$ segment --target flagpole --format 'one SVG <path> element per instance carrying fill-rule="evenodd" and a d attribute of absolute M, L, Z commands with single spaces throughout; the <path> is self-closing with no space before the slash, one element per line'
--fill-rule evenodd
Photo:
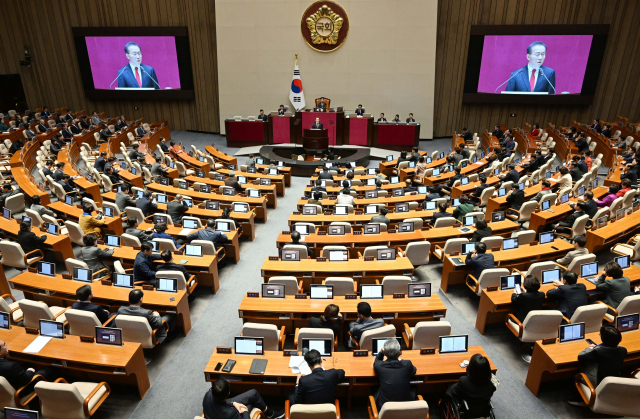
<path fill-rule="evenodd" d="M 298 65 L 298 59 L 297 61 L 298 53 L 295 53 L 296 61 L 296 65 Z"/>

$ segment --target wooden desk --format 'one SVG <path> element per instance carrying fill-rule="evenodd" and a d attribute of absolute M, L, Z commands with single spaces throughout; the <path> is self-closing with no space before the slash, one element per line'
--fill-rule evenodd
<path fill-rule="evenodd" d="M 384 160 L 379 163 L 379 169 L 381 173 L 387 176 L 389 176 L 392 174 L 392 170 L 396 168 L 398 159 L 397 158 L 390 161 L 388 161 Z M 417 152 L 422 156 L 429 155 L 429 152 L 420 150 Z"/>
<path fill-rule="evenodd" d="M 48 205 L 48 208 L 59 214 L 63 214 L 65 217 L 58 216 L 55 218 L 67 218 L 77 222 L 79 221 L 79 217 L 83 214 L 83 210 L 75 206 L 68 205 L 61 201 L 57 201 Z M 120 236 L 124 233 L 122 225 L 122 219 L 118 217 L 117 218 L 109 217 L 102 217 L 105 224 L 102 228 L 103 234 L 111 234 Z M 95 211 L 91 214 L 98 215 Z"/>
<path fill-rule="evenodd" d="M 470 240 L 476 227 L 469 227 L 471 231 L 464 233 L 459 230 L 463 227 L 442 227 L 440 228 L 432 228 L 421 232 L 424 238 L 431 243 L 431 254 L 433 254 L 436 245 L 443 247 L 447 240 L 451 238 L 466 238 Z M 500 222 L 495 222 L 488 224 L 492 229 L 492 235 L 507 238 L 511 236 L 511 234 L 519 229 L 519 224 L 507 219 Z M 443 282 L 445 281 L 443 271 Z"/>
<path fill-rule="evenodd" d="M 268 362 L 264 375 L 257 375 L 248 373 L 255 356 L 213 353 L 204 371 L 206 381 L 212 382 L 221 377 L 227 376 L 240 377 L 238 381 L 233 381 L 233 392 L 242 392 L 253 388 L 264 394 L 286 396 L 293 391 L 297 379 L 289 366 L 290 357 L 284 357 L 282 351 L 265 351 L 264 357 Z M 420 350 L 407 350 L 402 352 L 402 359 L 410 360 L 418 370 L 410 383 L 418 386 L 418 393 L 427 392 L 442 391 L 450 384 L 455 382 L 467 372 L 458 365 L 463 361 L 478 353 L 486 357 L 486 352 L 480 346 L 470 346 L 467 353 L 420 355 Z M 352 352 L 334 352 L 332 358 L 324 358 L 325 368 L 337 368 L 345 370 L 345 381 L 337 385 L 337 397 L 347 397 L 349 405 L 353 396 L 366 397 L 372 393 L 373 388 L 379 385 L 379 380 L 373 369 L 373 357 L 353 357 Z M 219 361 L 224 364 L 230 358 L 238 362 L 230 373 L 214 370 Z M 490 360 L 492 372 L 497 372 L 495 364 Z M 267 378 L 272 379 L 273 383 L 265 382 Z"/>
<path fill-rule="evenodd" d="M 240 172 L 240 170 L 235 170 L 236 175 L 240 174 L 240 173 L 248 179 L 256 180 L 257 179 L 271 179 L 271 183 L 276 185 L 276 190 L 279 195 L 284 196 L 285 192 L 285 177 L 283 174 L 273 175 L 269 175 L 260 173 L 256 173 Z M 228 177 L 230 172 L 228 169 L 217 169 L 216 172 L 221 173 Z"/>
<path fill-rule="evenodd" d="M 622 241 L 636 233 L 640 227 L 640 211 L 637 211 L 623 217 L 620 221 L 613 222 L 609 221 L 605 227 L 594 230 L 588 229 L 586 235 L 587 243 L 586 247 L 591 253 L 595 253 L 605 248 L 611 248 L 615 244 Z"/>
<path fill-rule="evenodd" d="M 463 176 L 467 176 L 471 174 L 479 172 L 489 167 L 489 163 L 486 159 L 482 159 L 474 163 L 469 162 L 469 163 L 465 168 L 461 169 L 461 173 Z M 455 171 L 442 174 L 438 176 L 434 176 L 428 177 L 423 179 L 423 184 L 427 185 L 448 184 L 451 178 L 455 175 Z"/>
<path fill-rule="evenodd" d="M 483 335 L 487 324 L 498 323 L 504 323 L 507 315 L 515 311 L 511 302 L 512 290 L 502 290 L 487 292 L 484 289 L 481 293 L 476 322 L 476 327 Z M 629 277 L 632 283 L 640 281 L 640 268 L 633 265 L 624 270 L 624 276 Z M 588 292 L 596 289 L 595 285 L 579 277 L 579 282 L 585 285 Z M 553 284 L 541 284 L 540 291 L 545 293 L 550 290 L 555 288 Z M 547 298 L 545 305 L 550 305 L 557 308 L 557 303 L 553 303 Z"/>
<path fill-rule="evenodd" d="M 208 174 L 211 169 L 209 161 L 200 162 L 197 158 L 192 157 L 183 150 L 177 154 L 178 159 L 182 162 L 187 166 L 193 168 L 194 170 L 198 170 L 203 171 Z"/>
<path fill-rule="evenodd" d="M 532 213 L 529 225 L 529 230 L 537 231 L 535 233 L 541 233 L 546 225 L 555 223 L 565 219 L 573 213 L 574 209 L 567 203 L 559 205 L 552 205 L 550 208 L 555 212 L 545 211 L 539 211 Z M 606 194 L 609 189 L 601 186 L 593 190 L 594 195 L 594 199 L 598 199 Z M 577 202 L 576 198 L 570 200 L 570 202 Z"/>
<path fill-rule="evenodd" d="M 352 185 L 351 188 L 364 197 L 366 191 L 371 191 L 376 189 L 375 185 L 370 186 L 362 185 Z M 392 189 L 403 188 L 408 185 L 404 182 L 399 182 L 401 183 L 390 185 L 392 184 L 385 184 L 381 185 L 381 188 L 387 191 L 390 197 Z M 325 188 L 329 196 L 335 196 L 339 195 L 342 189 L 342 186 L 327 186 Z M 304 196 L 309 197 L 311 196 L 311 189 L 316 186 L 314 185 L 310 186 L 306 186 L 304 192 Z"/>
<path fill-rule="evenodd" d="M 270 185 L 264 185 L 249 183 L 244 184 L 240 184 L 241 188 L 245 191 L 242 193 L 246 193 L 246 189 L 254 189 L 259 190 L 262 196 L 266 197 L 267 201 L 267 205 L 273 208 L 277 208 L 276 186 L 274 184 Z M 225 181 L 219 181 L 209 178 L 199 178 L 193 175 L 182 178 L 191 184 L 192 189 L 195 182 L 203 183 L 212 186 L 212 191 L 218 191 L 220 186 L 225 186 Z"/>
<path fill-rule="evenodd" d="M 379 318 L 384 317 L 385 323 L 394 325 L 399 333 L 404 329 L 403 324 L 406 323 L 413 327 L 418 321 L 437 321 L 446 315 L 446 307 L 436 292 L 429 298 L 413 298 L 395 299 L 391 296 L 386 296 L 382 299 L 354 300 L 337 295 L 333 300 L 297 299 L 292 296 L 287 296 L 283 299 L 273 298 L 252 298 L 245 296 L 239 307 L 239 317 L 245 322 L 253 322 L 275 324 L 279 328 L 284 325 L 291 334 L 297 328 L 306 326 L 310 317 L 323 314 L 327 304 L 331 303 L 339 306 L 344 322 L 357 320 L 357 305 L 362 301 L 368 302 L 372 309 L 373 317 Z M 289 317 L 284 319 L 280 316 L 285 315 Z"/>
<path fill-rule="evenodd" d="M 277 260 L 273 262 L 266 257 L 261 268 L 261 273 L 264 283 L 268 283 L 270 277 L 277 276 L 296 276 L 298 280 L 302 280 L 304 289 L 308 290 L 311 284 L 321 284 L 325 278 L 335 276 L 350 277 L 362 284 L 375 284 L 376 279 L 381 281 L 384 276 L 393 275 L 402 275 L 409 276 L 413 275 L 414 268 L 408 258 L 400 257 L 393 261 L 380 262 L 374 261 L 364 261 L 364 259 L 350 259 L 345 262 L 320 262 L 315 259 L 307 259 L 294 262 Z"/>
<path fill-rule="evenodd" d="M 68 335 L 63 339 L 52 339 L 36 354 L 23 352 L 38 336 L 27 334 L 22 327 L 12 326 L 11 330 L 0 330 L 0 339 L 8 345 L 10 359 L 31 365 L 52 366 L 60 369 L 64 376 L 75 376 L 81 380 L 96 381 L 105 381 L 112 384 L 129 385 L 137 388 L 140 399 L 144 397 L 150 387 L 149 379 L 142 348 L 139 343 L 125 342 L 123 346 L 98 345 L 94 343 L 84 343 L 80 341 L 80 337 Z"/>
<path fill-rule="evenodd" d="M 201 257 L 197 257 L 181 255 L 174 255 L 174 262 L 178 263 L 182 260 L 188 260 L 184 265 L 189 273 L 197 277 L 199 285 L 211 287 L 215 294 L 219 289 L 219 285 L 217 263 L 215 255 L 204 255 Z M 115 248 L 111 258 L 120 260 L 127 264 L 127 267 L 132 267 L 136 256 L 140 252 L 132 247 L 123 246 L 119 248 Z M 165 263 L 161 259 L 153 262 L 159 264 Z M 109 246 L 101 245 L 97 246 L 103 249 Z"/>
<path fill-rule="evenodd" d="M 61 234 L 57 236 L 49 234 L 39 228 L 32 227 L 31 231 L 38 236 L 44 235 L 48 236 L 44 244 L 47 250 L 58 253 L 62 260 L 66 260 L 68 258 L 75 258 L 70 240 L 68 235 L 63 235 Z M 14 240 L 17 241 L 18 234 L 20 227 L 18 220 L 10 220 L 0 217 L 0 230 L 4 231 L 5 235 Z"/>
<path fill-rule="evenodd" d="M 536 341 L 525 384 L 534 395 L 538 395 L 542 382 L 572 377 L 579 372 L 580 365 L 577 358 L 580 352 L 589 346 L 585 339 L 561 344 L 540 345 L 542 341 Z M 640 331 L 622 333 L 622 340 L 619 345 L 625 347 L 628 351 L 624 363 L 625 367 L 640 365 Z M 602 342 L 598 332 L 585 335 L 598 344 Z"/>
<path fill-rule="evenodd" d="M 392 197 L 391 196 L 367 199 L 368 198 L 354 198 L 356 204 L 354 208 L 363 208 L 367 205 L 378 204 L 393 205 L 398 203 L 411 202 L 416 202 L 421 203 L 426 198 L 427 194 L 419 194 L 416 192 L 411 192 L 401 196 Z M 322 206 L 324 210 L 333 210 L 333 208 L 337 203 L 337 198 L 333 197 L 329 197 L 328 199 L 322 201 Z M 298 211 L 302 211 L 303 206 L 307 204 L 308 199 L 302 198 L 298 202 L 297 207 Z"/>
<path fill-rule="evenodd" d="M 414 177 L 415 173 L 415 168 L 411 168 L 407 167 L 408 168 L 401 169 L 399 175 L 402 182 L 407 178 Z M 446 156 L 445 158 L 436 160 L 432 160 L 432 162 L 425 165 L 427 169 L 431 168 L 435 168 L 446 164 Z M 425 155 L 425 160 L 428 155 L 428 152 L 426 157 Z"/>
<path fill-rule="evenodd" d="M 41 300 L 40 295 L 45 294 L 50 298 L 60 300 L 61 307 L 68 307 L 77 301 L 76 290 L 87 283 L 78 281 L 63 279 L 61 275 L 51 277 L 26 271 L 10 280 L 12 288 L 22 291 L 29 300 Z M 178 326 L 183 328 L 185 336 L 189 333 L 191 326 L 187 292 L 183 290 L 175 293 L 152 291 L 144 291 L 144 308 L 162 313 L 176 314 Z M 93 295 L 92 303 L 103 306 L 111 306 L 110 311 L 115 312 L 121 306 L 127 306 L 130 289 L 104 285 L 99 281 L 94 281 L 91 285 Z M 176 301 L 169 301 L 173 297 Z M 140 289 L 143 287 L 134 287 Z"/>
<path fill-rule="evenodd" d="M 502 250 L 494 253 L 487 249 L 487 253 L 493 253 L 495 262 L 497 268 L 506 268 L 511 269 L 516 268 L 525 271 L 533 263 L 548 260 L 554 260 L 564 255 L 569 251 L 574 249 L 573 245 L 561 239 L 557 239 L 552 242 L 541 245 L 527 246 L 522 246 L 516 249 L 506 250 Z M 441 284 L 441 288 L 443 292 L 447 292 L 450 285 L 464 284 L 467 275 L 473 273 L 473 269 L 465 265 L 455 266 L 451 260 L 451 256 L 447 255 L 444 260 Z M 466 256 L 455 256 L 460 258 L 464 263 Z"/>
<path fill-rule="evenodd" d="M 66 163 L 64 169 L 64 173 L 72 177 L 80 176 L 75 167 L 80 154 L 79 145 L 74 141 L 72 141 L 71 145 L 59 152 L 57 161 Z M 82 177 L 77 178 L 72 181 L 80 188 L 92 195 L 92 198 L 98 206 L 102 205 L 101 191 L 99 185 L 96 183 L 89 182 L 86 178 Z M 77 159 L 73 159 L 76 157 L 77 155 Z"/>
<path fill-rule="evenodd" d="M 49 193 L 44 190 L 44 183 L 42 183 L 42 190 L 35 184 L 35 180 L 31 175 L 37 162 L 37 154 L 42 144 L 37 140 L 32 142 L 30 148 L 23 148 L 22 152 L 15 152 L 10 161 L 11 171 L 11 175 L 24 194 L 26 200 L 35 195 L 40 196 L 42 205 L 45 206 L 51 202 Z"/>
<path fill-rule="evenodd" d="M 229 155 L 220 151 L 216 148 L 212 146 L 205 146 L 205 151 L 214 157 L 214 161 L 225 165 L 232 164 L 238 165 L 237 158 Z"/>
<path fill-rule="evenodd" d="M 277 167 L 278 171 L 278 173 L 284 175 L 285 185 L 286 186 L 290 187 L 291 185 L 291 167 L 282 166 L 278 166 L 280 167 Z M 268 168 L 268 165 L 264 164 L 265 165 L 256 165 L 256 168 L 259 169 L 263 170 L 263 171 Z M 246 172 L 241 172 L 244 173 Z"/>
<path fill-rule="evenodd" d="M 474 192 L 477 186 L 481 186 L 481 182 L 477 181 L 478 182 L 472 182 L 464 186 L 460 185 L 452 188 L 451 193 L 451 198 L 456 198 L 462 195 L 470 194 Z M 496 189 L 498 189 L 496 185 L 501 182 L 498 176 L 492 175 L 487 178 L 486 184 L 489 186 L 496 186 Z M 527 170 L 519 164 L 515 167 L 521 177 L 526 170 Z M 508 172 L 501 172 L 499 176 L 503 176 Z"/>

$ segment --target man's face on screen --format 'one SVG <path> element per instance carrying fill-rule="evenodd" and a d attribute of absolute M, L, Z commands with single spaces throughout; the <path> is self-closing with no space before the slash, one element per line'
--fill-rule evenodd
<path fill-rule="evenodd" d="M 545 59 L 546 54 L 546 50 L 545 46 L 541 45 L 536 45 L 531 48 L 531 54 L 527 54 L 527 58 L 531 67 L 537 69 L 542 66 Z"/>
<path fill-rule="evenodd" d="M 141 51 L 139 47 L 134 45 L 130 45 L 128 48 L 128 52 L 126 55 L 127 58 L 132 65 L 139 65 L 141 62 Z"/>

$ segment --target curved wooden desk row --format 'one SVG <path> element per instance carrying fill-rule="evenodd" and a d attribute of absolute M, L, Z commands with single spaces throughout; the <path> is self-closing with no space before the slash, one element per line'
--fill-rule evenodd
<path fill-rule="evenodd" d="M 485 159 L 481 159 L 474 163 L 470 163 L 465 167 L 461 169 L 461 175 L 466 176 L 470 174 L 476 173 L 481 171 L 485 169 L 490 165 L 489 161 Z M 442 174 L 438 176 L 433 176 L 424 178 L 423 183 L 425 185 L 430 185 L 447 184 L 450 180 L 455 174 L 455 171 Z"/>
<path fill-rule="evenodd" d="M 346 222 L 350 223 L 355 231 L 361 231 L 364 224 L 369 223 L 373 215 L 369 214 L 365 214 L 361 211 L 355 212 L 354 213 L 345 215 L 329 215 L 321 214 L 315 215 L 295 214 L 291 214 L 288 220 L 291 232 L 294 224 L 300 222 L 311 223 L 315 225 L 317 230 L 326 231 L 329 224 L 333 222 Z M 406 219 L 413 218 L 420 218 L 424 220 L 430 219 L 435 211 L 431 210 L 413 210 L 406 212 L 395 212 L 392 208 L 388 208 L 389 210 L 386 217 L 392 220 L 387 229 L 394 229 L 391 227 L 397 227 L 397 223 Z M 449 207 L 446 211 L 452 214 L 453 208 Z"/>
<path fill-rule="evenodd" d="M 240 185 L 243 190 L 250 189 L 254 189 L 259 190 L 262 196 L 266 197 L 268 207 L 277 208 L 277 193 L 275 184 L 269 185 L 261 185 L 258 183 L 247 183 Z M 211 186 L 212 192 L 217 192 L 220 186 L 225 186 L 225 182 L 216 180 L 212 178 L 201 178 L 191 175 L 183 178 L 182 179 L 190 183 L 192 188 L 194 187 L 193 183 L 203 183 Z"/>
<path fill-rule="evenodd" d="M 477 186 L 480 186 L 481 182 L 477 181 L 478 182 L 471 182 L 464 186 L 460 185 L 452 188 L 451 193 L 451 197 L 454 198 L 460 197 L 461 195 L 470 194 L 474 192 Z M 490 186 L 496 186 L 500 181 L 499 177 L 492 174 L 491 176 L 487 178 L 486 184 Z M 519 164 L 515 166 L 520 176 L 528 170 Z M 504 171 L 500 173 L 500 176 L 504 176 L 508 171 Z M 528 159 L 523 162 L 524 164 L 530 160 Z"/>
<path fill-rule="evenodd" d="M 390 161 L 384 160 L 379 163 L 379 169 L 382 174 L 388 176 L 392 174 L 393 169 L 395 169 L 398 163 L 398 159 L 396 158 Z M 418 153 L 422 156 L 429 156 L 433 152 L 418 150 Z M 407 151 L 408 154 L 412 152 L 410 148 Z M 433 166 L 427 165 L 428 168 Z M 430 163 L 434 165 L 434 162 Z"/>
<path fill-rule="evenodd" d="M 272 184 L 276 185 L 276 191 L 280 196 L 284 196 L 285 193 L 286 179 L 285 175 L 279 171 L 277 175 L 269 175 L 262 173 L 255 173 L 241 172 L 239 169 L 234 171 L 236 175 L 241 175 L 246 177 L 246 178 L 254 181 L 258 179 L 270 179 Z M 224 174 L 228 178 L 231 170 L 225 169 L 217 169 L 216 172 Z"/>
<path fill-rule="evenodd" d="M 616 151 L 609 144 L 609 140 L 601 138 L 600 134 L 592 131 L 576 121 L 572 121 L 571 127 L 575 127 L 578 132 L 584 133 L 587 137 L 591 137 L 591 141 L 593 141 L 597 144 L 592 158 L 595 158 L 599 153 L 603 154 L 602 160 L 605 167 L 610 167 L 614 165 L 616 158 Z M 630 134 L 637 142 L 638 137 L 635 133 L 627 131 L 622 127 L 611 126 L 612 135 L 617 130 L 622 130 L 621 138 L 625 138 Z"/>

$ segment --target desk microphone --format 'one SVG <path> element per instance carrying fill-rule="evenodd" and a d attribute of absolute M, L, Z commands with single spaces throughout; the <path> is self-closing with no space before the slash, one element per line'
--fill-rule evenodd
<path fill-rule="evenodd" d="M 109 90 L 113 84 L 120 76 L 126 69 L 126 67 L 124 67 L 118 75 L 112 82 L 110 85 Z"/>
<path fill-rule="evenodd" d="M 517 75 L 524 71 L 525 70 L 521 68 L 520 70 L 519 70 L 508 79 L 500 85 L 495 89 L 494 93 L 497 93 L 497 90 L 505 84 L 507 83 L 513 78 Z"/>
<path fill-rule="evenodd" d="M 140 67 L 145 74 L 147 74 L 148 77 L 151 78 L 158 87 L 160 90 L 161 88 L 157 81 L 147 73 L 145 69 L 141 66 Z"/>
<path fill-rule="evenodd" d="M 556 93 L 556 89 L 555 88 L 547 77 L 544 73 L 541 67 L 539 70 L 540 75 L 541 74 L 542 74 L 549 84 L 553 89 L 554 90 L 554 94 Z"/>

